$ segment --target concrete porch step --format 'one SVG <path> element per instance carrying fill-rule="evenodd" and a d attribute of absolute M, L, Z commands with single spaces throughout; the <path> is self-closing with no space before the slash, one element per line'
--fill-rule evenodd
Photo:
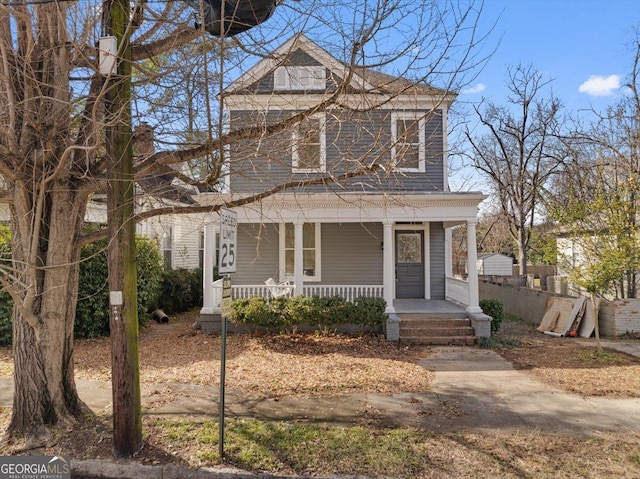
<path fill-rule="evenodd" d="M 429 337 L 420 336 L 420 337 L 400 337 L 400 343 L 440 346 L 445 346 L 449 345 L 454 346 L 474 346 L 476 338 L 473 336 L 451 336 Z"/>
<path fill-rule="evenodd" d="M 400 324 L 401 331 L 403 328 L 420 329 L 445 328 L 451 328 L 470 327 L 472 322 L 467 318 L 447 318 L 439 317 L 435 318 L 427 317 L 412 317 L 408 318 L 402 315 L 398 315 L 401 321 Z"/>
<path fill-rule="evenodd" d="M 438 345 L 471 345 L 475 344 L 475 333 L 468 318 L 446 317 L 432 317 L 416 314 L 404 315 L 400 315 L 399 336 L 400 342 L 411 344 Z"/>
<path fill-rule="evenodd" d="M 420 312 L 398 312 L 396 313 L 398 317 L 404 320 L 423 319 L 428 319 L 432 320 L 437 319 L 467 319 L 467 312 L 465 311 L 437 312 L 438 311 L 431 312 L 427 312 L 424 311 Z"/>
<path fill-rule="evenodd" d="M 434 337 L 465 336 L 474 336 L 474 331 L 471 326 L 459 327 L 445 327 L 423 328 L 401 327 L 400 332 L 400 338 L 409 337 Z"/>

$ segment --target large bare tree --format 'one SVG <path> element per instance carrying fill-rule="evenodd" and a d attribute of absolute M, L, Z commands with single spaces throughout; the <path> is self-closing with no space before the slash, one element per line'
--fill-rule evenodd
<path fill-rule="evenodd" d="M 566 155 L 564 145 L 559 139 L 563 126 L 560 100 L 551 95 L 547 96 L 545 90 L 549 83 L 542 73 L 529 66 L 520 66 L 508 69 L 506 84 L 509 94 L 506 105 L 499 105 L 492 102 L 484 102 L 474 107 L 483 132 L 475 136 L 469 129 L 466 135 L 471 147 L 471 155 L 476 168 L 485 176 L 491 187 L 504 218 L 508 223 L 510 233 L 516 243 L 520 274 L 524 275 L 527 271 L 527 249 L 545 186 L 551 177 L 562 165 Z"/>
<path fill-rule="evenodd" d="M 476 30 L 481 7 L 458 1 L 362 0 L 352 1 L 282 3 L 264 26 L 229 40 L 213 40 L 201 29 L 194 28 L 193 11 L 181 2 L 141 2 L 125 27 L 132 35 L 133 82 L 133 122 L 148 121 L 155 130 L 162 149 L 136 162 L 134 178 L 168 173 L 194 186 L 216 185 L 226 170 L 221 166 L 225 147 L 245 138 L 261 139 L 276 135 L 313 112 L 343 106 L 342 97 L 353 73 L 368 67 L 455 92 L 473 77 L 486 55 L 482 48 L 487 38 Z M 13 334 L 15 393 L 9 433 L 15 437 L 25 436 L 28 444 L 38 445 L 53 424 L 71 425 L 83 409 L 74 384 L 73 325 L 77 298 L 79 247 L 104 235 L 106 231 L 84 232 L 85 209 L 93 193 L 106 190 L 106 172 L 104 127 L 119 122 L 129 123 L 128 114 L 105 117 L 105 100 L 108 84 L 98 72 L 97 32 L 101 30 L 101 5 L 80 0 L 76 2 L 0 3 L 0 173 L 3 179 L 1 199 L 9 208 L 12 232 L 12 262 L 1 264 L 0 281 L 14 300 Z M 223 129 L 224 115 L 216 109 L 216 95 L 226 84 L 226 77 L 235 77 L 273 49 L 276 43 L 301 31 L 325 40 L 321 44 L 344 62 L 348 72 L 336 89 L 312 109 L 289 115 L 267 125 L 228 131 Z M 286 180 L 264 191 L 257 184 L 255 193 L 234 203 L 180 208 L 169 205 L 145 212 L 140 218 L 169 213 L 212 212 L 222 206 L 245 204 L 302 183 L 298 180 Z M 343 177 L 376 171 L 378 166 L 369 158 L 352 158 L 352 167 Z M 197 158 L 205 158 L 194 180 L 179 166 Z M 329 175 L 308 181 L 326 183 L 342 179 Z M 175 52 L 189 50 L 189 63 Z M 202 73 L 202 84 L 194 81 Z"/>

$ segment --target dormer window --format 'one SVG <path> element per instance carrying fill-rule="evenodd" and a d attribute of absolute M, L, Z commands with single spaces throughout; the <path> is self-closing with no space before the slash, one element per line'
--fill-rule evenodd
<path fill-rule="evenodd" d="M 324 114 L 318 114 L 306 118 L 299 123 L 292 131 L 292 163 L 293 171 L 299 173 L 313 173 L 326 171 L 326 143 L 325 120 Z"/>
<path fill-rule="evenodd" d="M 410 172 L 425 172 L 425 121 L 423 115 L 409 112 L 397 112 L 392 114 L 392 123 L 391 127 L 392 135 L 392 161 L 399 171 Z"/>
<path fill-rule="evenodd" d="M 325 70 L 323 66 L 282 66 L 277 68 L 274 73 L 274 82 L 275 90 L 288 91 L 325 90 L 326 86 Z"/>

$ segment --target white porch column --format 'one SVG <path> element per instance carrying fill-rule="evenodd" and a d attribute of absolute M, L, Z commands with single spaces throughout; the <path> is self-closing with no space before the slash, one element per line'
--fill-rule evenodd
<path fill-rule="evenodd" d="M 478 282 L 477 259 L 476 228 L 476 221 L 467 221 L 467 271 L 468 275 L 469 303 L 467 309 L 468 313 L 478 313 L 483 312 L 479 306 L 479 297 Z"/>
<path fill-rule="evenodd" d="M 201 310 L 201 314 L 213 314 L 214 310 L 213 280 L 213 270 L 215 266 L 215 225 L 211 223 L 205 226 L 204 237 L 203 271 L 203 306 Z"/>
<path fill-rule="evenodd" d="M 303 222 L 297 220 L 294 224 L 294 273 L 295 295 L 303 295 L 303 284 L 304 280 L 303 275 L 304 275 L 303 264 Z"/>
<path fill-rule="evenodd" d="M 395 313 L 393 302 L 395 291 L 395 270 L 393 258 L 393 222 L 383 222 L 383 280 L 384 298 L 386 302 L 386 313 Z"/>
<path fill-rule="evenodd" d="M 444 232 L 445 232 L 445 277 L 453 277 L 452 258 L 452 228 L 445 228 Z"/>

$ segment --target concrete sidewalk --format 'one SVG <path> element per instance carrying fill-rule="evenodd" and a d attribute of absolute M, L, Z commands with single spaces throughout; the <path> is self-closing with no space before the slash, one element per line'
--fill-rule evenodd
<path fill-rule="evenodd" d="M 544 384 L 525 372 L 514 370 L 510 364 L 495 352 L 471 347 L 432 347 L 433 354 L 418 362 L 421 366 L 436 373 L 432 390 L 415 393 L 381 394 L 353 394 L 325 399 L 282 398 L 248 399 L 239 391 L 229 391 L 226 398 L 227 416 L 286 421 L 293 420 L 307 420 L 337 424 L 355 424 L 364 421 L 422 428 L 432 431 L 493 430 L 533 430 L 554 434 L 591 435 L 601 431 L 615 431 L 626 430 L 640 432 L 640 422 L 637 417 L 640 406 L 640 399 L 615 399 L 568 394 Z M 177 415 L 202 415 L 217 417 L 218 388 L 179 384 L 142 384 L 144 414 L 168 416 Z M 78 388 L 81 398 L 97 413 L 111 410 L 111 388 L 109 383 L 78 380 Z M 269 477 L 248 475 L 240 471 L 202 470 L 196 476 L 194 472 L 171 472 L 166 468 L 160 468 L 157 477 Z M 91 473 L 99 467 L 102 472 L 106 466 L 104 462 L 86 461 L 77 463 L 77 477 L 102 477 Z M 12 386 L 8 380 L 0 380 L 0 406 L 10 406 Z M 617 342 L 617 349 L 640 356 L 640 343 L 636 342 Z M 115 477 L 142 477 L 132 469 L 131 476 L 121 470 Z M 148 470 L 144 477 L 156 477 L 155 472 Z"/>

